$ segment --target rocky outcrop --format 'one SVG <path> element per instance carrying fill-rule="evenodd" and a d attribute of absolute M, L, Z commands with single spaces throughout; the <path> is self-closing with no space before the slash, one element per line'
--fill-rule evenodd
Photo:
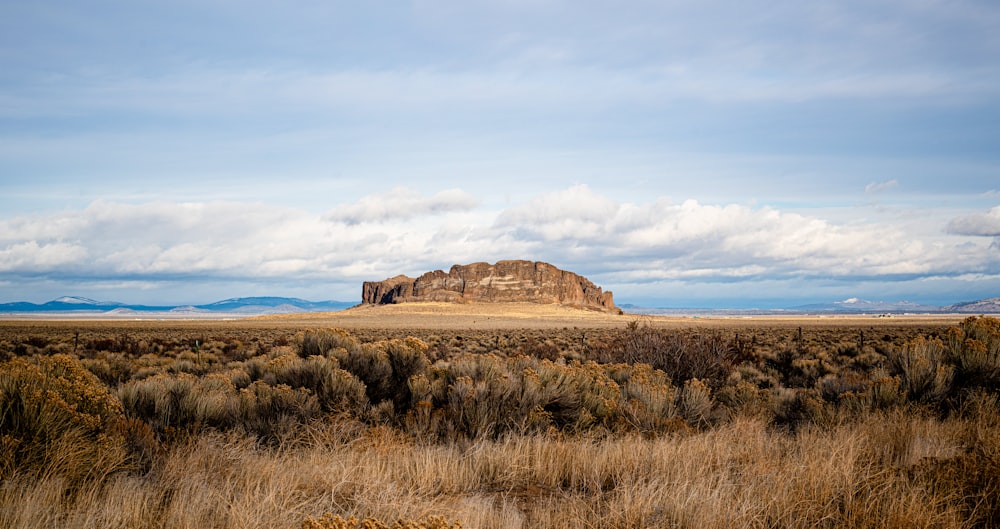
<path fill-rule="evenodd" d="M 418 301 L 479 302 L 527 302 L 559 304 L 610 311 L 615 309 L 612 293 L 604 291 L 587 279 L 572 272 L 561 270 L 548 263 L 519 260 L 508 260 L 495 263 L 475 263 L 467 265 L 455 265 L 446 273 L 440 270 L 426 273 L 415 279 L 401 275 L 383 281 L 367 282 L 363 284 L 362 303 L 367 304 L 391 304 Z"/>

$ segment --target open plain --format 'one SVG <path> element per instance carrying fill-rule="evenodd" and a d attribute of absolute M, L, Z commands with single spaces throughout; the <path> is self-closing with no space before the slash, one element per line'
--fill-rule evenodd
<path fill-rule="evenodd" d="M 19 319 L 0 322 L 0 527 L 238 527 L 373 528 L 769 527 L 991 527 L 1000 514 L 1000 319 L 958 316 L 746 317 L 670 317 L 617 314 L 527 303 L 489 304 L 412 303 L 232 320 Z"/>

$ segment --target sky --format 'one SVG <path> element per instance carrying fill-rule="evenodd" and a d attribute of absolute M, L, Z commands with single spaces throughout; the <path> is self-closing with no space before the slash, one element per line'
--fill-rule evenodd
<path fill-rule="evenodd" d="M 231 297 L 266 295 L 360 301 L 362 281 L 506 259 L 542 260 L 586 276 L 625 303 L 661 307 L 783 307 L 853 298 L 945 304 L 1000 296 L 1000 30 L 1000 4 L 992 0 L 559 1 L 555 0 L 371 1 L 0 1 L 0 301 L 44 302 L 67 294 L 128 303 L 199 304 Z"/>

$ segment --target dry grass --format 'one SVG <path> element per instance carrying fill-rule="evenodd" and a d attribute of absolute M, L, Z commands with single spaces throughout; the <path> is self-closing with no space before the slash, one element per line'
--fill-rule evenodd
<path fill-rule="evenodd" d="M 434 445 L 416 444 L 393 430 L 346 423 L 318 424 L 281 448 L 262 448 L 243 435 L 204 434 L 172 449 L 155 470 L 145 476 L 121 474 L 71 492 L 57 476 L 40 480 L 6 479 L 0 489 L 0 526 L 16 529 L 35 527 L 214 527 L 219 528 L 296 527 L 305 519 L 327 513 L 386 521 L 423 519 L 436 514 L 468 528 L 673 527 L 723 528 L 738 527 L 970 527 L 974 525 L 958 487 L 942 492 L 929 485 L 928 463 L 949 459 L 968 450 L 966 423 L 898 415 L 875 415 L 862 422 L 825 429 L 810 427 L 793 434 L 777 432 L 759 419 L 742 418 L 710 431 L 651 439 L 635 435 L 601 439 L 537 435 Z M 1000 431 L 992 430 L 994 451 Z"/>
<path fill-rule="evenodd" d="M 828 527 L 992 527 L 1000 516 L 1000 405 L 998 401 L 1000 321 L 973 317 L 955 328 L 913 326 L 716 328 L 708 341 L 704 329 L 628 327 L 479 331 L 423 330 L 422 339 L 398 337 L 399 329 L 306 332 L 240 325 L 220 327 L 96 327 L 0 325 L 0 391 L 0 527 L 254 528 L 259 527 L 443 529 L 447 528 Z M 665 373 L 641 362 L 632 349 L 617 347 L 639 329 L 654 347 L 647 358 L 664 360 L 711 353 L 726 343 L 725 371 Z"/>

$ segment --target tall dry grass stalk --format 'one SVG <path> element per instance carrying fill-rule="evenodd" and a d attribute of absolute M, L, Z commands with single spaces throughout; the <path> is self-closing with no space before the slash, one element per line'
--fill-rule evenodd
<path fill-rule="evenodd" d="M 253 528 L 298 527 L 305 519 L 328 513 L 387 521 L 424 519 L 433 515 L 460 522 L 464 528 L 689 527 L 707 528 L 754 527 L 974 527 L 959 487 L 943 487 L 925 470 L 969 451 L 969 423 L 939 420 L 898 413 L 826 429 L 806 427 L 793 434 L 779 432 L 757 418 L 739 418 L 711 430 L 657 438 L 629 435 L 602 438 L 525 435 L 434 445 L 415 443 L 396 429 L 363 427 L 351 421 L 320 426 L 278 448 L 266 448 L 243 434 L 203 434 L 175 448 L 146 476 L 119 474 L 72 491 L 55 476 L 40 480 L 9 478 L 0 487 L 0 526 L 12 529 L 43 527 L 180 527 Z M 978 433 L 1000 438 L 998 427 L 978 426 Z"/>

